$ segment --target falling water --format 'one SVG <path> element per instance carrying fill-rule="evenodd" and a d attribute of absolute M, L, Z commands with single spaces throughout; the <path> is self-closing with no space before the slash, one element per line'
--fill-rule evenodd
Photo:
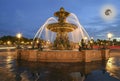
<path fill-rule="evenodd" d="M 71 13 L 69 17 L 67 18 L 67 22 L 70 23 L 71 23 L 75 24 L 78 28 L 72 32 L 70 33 L 69 34 L 69 39 L 72 41 L 77 43 L 78 42 L 82 39 L 85 39 L 83 38 L 87 37 L 86 41 L 90 40 L 90 38 L 87 32 L 86 31 L 80 23 L 76 15 L 72 13 Z"/>
<path fill-rule="evenodd" d="M 69 39 L 71 41 L 77 43 L 82 39 L 85 39 L 83 38 L 87 37 L 86 41 L 90 40 L 90 38 L 88 34 L 81 24 L 80 23 L 76 15 L 72 13 L 71 13 L 69 17 L 67 17 L 66 22 L 69 23 L 75 24 L 78 28 L 72 32 L 68 33 Z M 53 23 L 57 23 L 58 22 L 56 18 L 54 17 L 50 17 L 45 23 L 45 24 L 41 26 L 34 37 L 34 39 L 32 40 L 39 39 L 39 38 L 47 41 L 50 40 L 48 41 L 53 42 L 54 41 L 56 37 L 56 33 L 51 31 L 47 29 L 47 25 Z"/>
<path fill-rule="evenodd" d="M 47 41 L 48 40 L 52 42 L 53 42 L 56 36 L 57 35 L 53 32 L 52 32 L 46 28 L 48 24 L 55 23 L 58 21 L 53 17 L 51 17 L 45 22 L 46 23 L 42 25 L 37 32 L 34 37 L 33 42 L 35 39 L 39 39 L 39 38 L 43 39 Z"/>

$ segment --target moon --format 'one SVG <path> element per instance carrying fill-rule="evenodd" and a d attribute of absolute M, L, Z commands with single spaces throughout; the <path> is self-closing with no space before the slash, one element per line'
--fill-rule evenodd
<path fill-rule="evenodd" d="M 107 16 L 110 16 L 112 13 L 113 12 L 109 9 L 108 8 L 105 12 L 106 17 Z"/>
<path fill-rule="evenodd" d="M 106 5 L 102 6 L 101 11 L 101 17 L 106 21 L 112 20 L 115 19 L 116 15 L 117 15 L 115 6 L 108 4 L 110 5 Z"/>

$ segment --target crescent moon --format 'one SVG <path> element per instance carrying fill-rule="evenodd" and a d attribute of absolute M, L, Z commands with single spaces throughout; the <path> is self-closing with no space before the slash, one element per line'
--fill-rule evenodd
<path fill-rule="evenodd" d="M 106 17 L 107 16 L 111 14 L 113 12 L 109 9 L 108 8 L 105 12 Z"/>
<path fill-rule="evenodd" d="M 109 5 L 104 5 L 101 9 L 101 15 L 103 19 L 107 21 L 112 20 L 116 17 L 117 13 L 116 8 L 115 9 L 114 5 L 108 4 Z"/>

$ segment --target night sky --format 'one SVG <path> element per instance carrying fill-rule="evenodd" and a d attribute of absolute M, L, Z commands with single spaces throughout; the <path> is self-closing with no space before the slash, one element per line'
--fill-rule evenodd
<path fill-rule="evenodd" d="M 6 35 L 10 35 L 14 36 L 19 32 L 21 32 L 22 33 L 24 37 L 33 38 L 38 29 L 43 25 L 48 18 L 53 16 L 53 13 L 59 10 L 61 8 L 59 7 L 64 7 L 66 11 L 76 14 L 79 20 L 82 25 L 86 30 L 90 36 L 90 37 L 94 37 L 96 39 L 100 38 L 101 39 L 107 39 L 107 33 L 112 33 L 114 38 L 119 38 L 120 36 L 120 0 L 0 0 L 0 37 Z M 100 14 L 104 14 L 104 7 L 107 5 L 109 5 L 113 7 L 114 8 L 108 8 L 113 12 L 111 13 L 115 13 L 115 16 L 111 19 L 106 19 Z"/>

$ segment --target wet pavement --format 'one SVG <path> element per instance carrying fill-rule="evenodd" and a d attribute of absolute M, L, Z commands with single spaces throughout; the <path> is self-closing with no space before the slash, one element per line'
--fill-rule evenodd
<path fill-rule="evenodd" d="M 0 52 L 0 81 L 120 81 L 120 57 L 115 57 L 111 58 L 107 61 L 100 61 L 88 63 L 38 63 L 30 62 L 20 61 L 16 61 L 15 57 L 14 52 Z"/>

